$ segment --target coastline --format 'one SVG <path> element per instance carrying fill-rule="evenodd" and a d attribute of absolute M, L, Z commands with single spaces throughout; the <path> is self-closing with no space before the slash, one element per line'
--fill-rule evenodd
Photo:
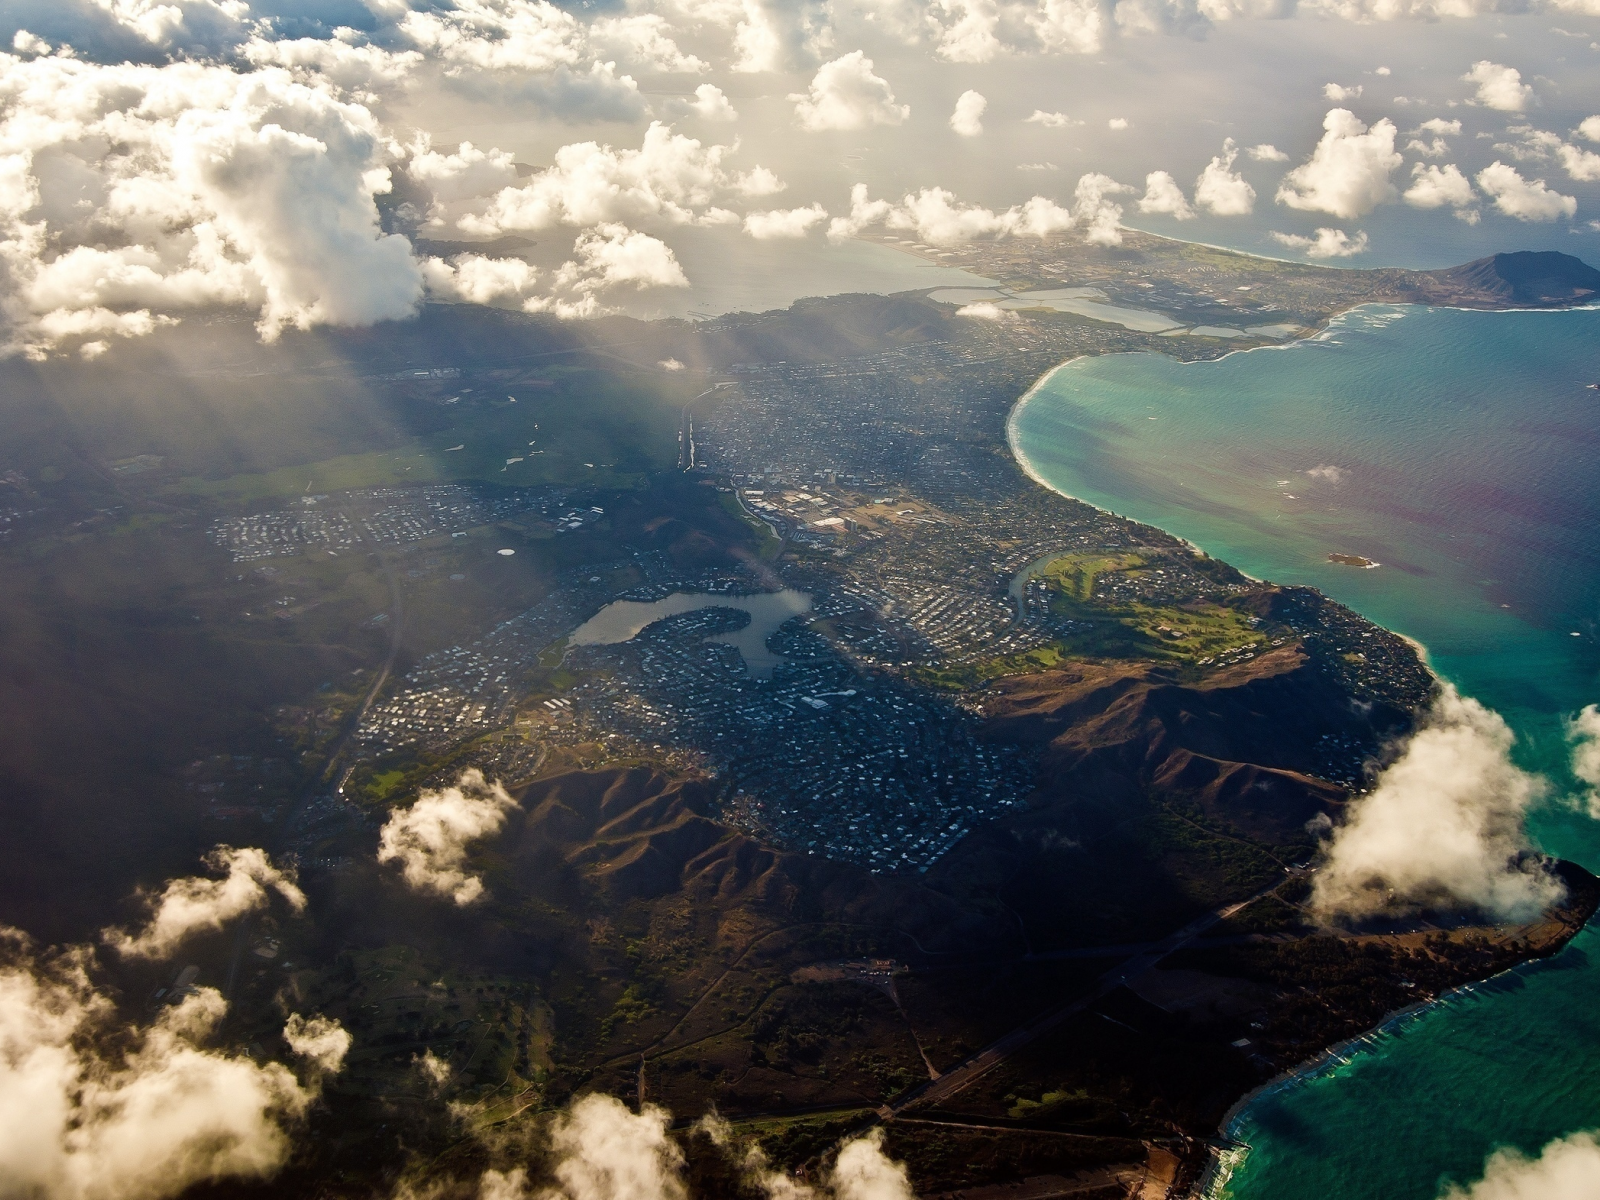
<path fill-rule="evenodd" d="M 1471 995 L 1488 982 L 1518 973 L 1530 964 L 1561 953 L 1579 930 L 1565 938 L 1551 951 L 1531 956 L 1502 971 L 1455 986 L 1430 999 L 1393 1010 L 1368 1029 L 1329 1046 L 1251 1089 L 1232 1103 L 1217 1124 L 1220 1144 L 1207 1142 L 1205 1167 L 1180 1194 L 1182 1200 L 1221 1200 L 1228 1183 L 1247 1158 L 1252 1148 L 1235 1137 L 1246 1113 L 1263 1098 L 1310 1081 L 1380 1047 L 1386 1035 L 1398 1033 L 1456 999 Z M 1339 331 L 1340 321 L 1367 308 L 1396 309 L 1395 320 L 1411 309 L 1475 312 L 1559 312 L 1600 310 L 1600 304 L 1594 303 L 1553 308 L 1484 308 L 1450 305 L 1409 304 L 1379 300 L 1354 305 L 1331 316 L 1326 323 L 1296 339 L 1280 344 L 1234 348 L 1214 358 L 1174 360 L 1180 363 L 1217 361 L 1228 355 L 1260 349 L 1281 349 L 1325 340 Z M 1023 451 L 1018 426 L 1022 411 L 1058 372 L 1081 360 L 1102 355 L 1077 355 L 1045 371 L 1012 405 L 1005 418 L 1005 437 L 1014 462 L 1035 484 L 1101 511 L 1154 528 L 1161 528 L 1074 496 L 1049 482 Z M 1411 647 L 1438 686 L 1449 686 L 1433 665 L 1427 646 L 1415 637 L 1389 630 Z"/>

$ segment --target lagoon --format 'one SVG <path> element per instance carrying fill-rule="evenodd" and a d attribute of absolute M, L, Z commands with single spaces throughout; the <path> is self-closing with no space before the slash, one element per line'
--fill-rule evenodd
<path fill-rule="evenodd" d="M 751 678 L 766 678 L 784 658 L 767 648 L 767 638 L 790 619 L 811 610 L 810 595 L 790 588 L 774 592 L 742 596 L 713 593 L 675 593 L 656 601 L 617 600 L 607 605 L 568 636 L 567 645 L 611 645 L 630 641 L 650 625 L 666 618 L 708 608 L 728 608 L 749 614 L 750 622 L 741 629 L 709 637 L 704 640 L 733 645 L 740 653 Z"/>

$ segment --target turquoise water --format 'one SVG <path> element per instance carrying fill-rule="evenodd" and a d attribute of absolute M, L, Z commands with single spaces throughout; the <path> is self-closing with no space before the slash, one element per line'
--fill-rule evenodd
<path fill-rule="evenodd" d="M 1584 386 L 1600 381 L 1600 312 L 1493 313 L 1370 306 L 1344 316 L 1318 339 L 1190 365 L 1151 354 L 1081 359 L 1059 368 L 1016 407 L 1009 432 L 1018 457 L 1039 479 L 1069 495 L 1168 530 L 1260 578 L 1314 585 L 1378 622 L 1424 642 L 1436 671 L 1502 713 L 1519 733 L 1521 759 L 1556 782 L 1558 798 L 1535 816 L 1531 829 L 1541 846 L 1600 871 L 1600 825 L 1560 802 L 1571 791 L 1561 719 L 1600 694 L 1600 393 Z M 1591 926 L 1562 955 L 1441 1003 L 1317 1077 L 1259 1097 L 1230 1130 L 1251 1147 L 1226 1189 L 1238 1200 L 1434 1200 L 1446 1180 L 1476 1179 L 1490 1150 L 1507 1143 L 1534 1152 L 1551 1138 L 1600 1123 L 1600 933 Z M 1381 565 L 1367 570 L 1331 563 L 1329 553 L 1363 556 Z"/>

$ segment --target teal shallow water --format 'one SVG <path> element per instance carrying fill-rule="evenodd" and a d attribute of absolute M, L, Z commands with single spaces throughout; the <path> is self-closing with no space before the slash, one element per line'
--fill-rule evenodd
<path fill-rule="evenodd" d="M 1600 311 L 1518 314 L 1371 306 L 1344 316 L 1318 339 L 1190 365 L 1152 354 L 1081 359 L 1059 368 L 1016 407 L 1010 429 L 1013 450 L 1037 478 L 1065 493 L 1170 531 L 1260 578 L 1314 585 L 1378 622 L 1424 642 L 1436 671 L 1507 716 L 1520 736 L 1519 757 L 1569 789 L 1561 718 L 1600 695 L 1600 394 L 1585 385 L 1600 382 Z M 1592 927 L 1560 956 L 1438 1005 L 1330 1070 L 1254 1101 L 1231 1130 L 1252 1148 L 1227 1185 L 1235 1200 L 1433 1199 L 1447 1179 L 1471 1180 L 1497 1144 L 1535 1151 L 1551 1138 L 1600 1123 L 1600 934 Z M 1535 817 L 1534 835 L 1545 848 L 1600 870 L 1600 825 L 1554 802 Z M 1370 571 L 1329 563 L 1328 553 L 1359 555 L 1382 564 Z"/>

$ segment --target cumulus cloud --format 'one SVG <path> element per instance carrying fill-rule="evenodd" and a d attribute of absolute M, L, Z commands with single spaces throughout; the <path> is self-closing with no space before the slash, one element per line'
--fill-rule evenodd
<path fill-rule="evenodd" d="M 1479 172 L 1476 178 L 1479 187 L 1493 199 L 1495 207 L 1501 212 L 1518 220 L 1533 222 L 1552 221 L 1564 217 L 1571 218 L 1576 213 L 1576 199 L 1550 190 L 1543 180 L 1526 180 L 1512 167 L 1497 160 Z"/>
<path fill-rule="evenodd" d="M 553 165 L 521 186 L 504 188 L 495 195 L 482 214 L 467 214 L 458 223 L 467 232 L 488 237 L 507 231 L 539 230 L 559 225 L 590 226 L 603 222 L 656 219 L 678 224 L 694 222 L 714 200 L 735 185 L 722 165 L 731 147 L 707 144 L 677 133 L 659 121 L 648 127 L 639 149 L 619 149 L 591 141 L 564 145 L 556 151 Z"/>
<path fill-rule="evenodd" d="M 1145 193 L 1138 203 L 1139 210 L 1144 213 L 1170 215 L 1179 221 L 1193 218 L 1195 214 L 1174 178 L 1167 171 L 1155 171 L 1147 174 Z"/>
<path fill-rule="evenodd" d="M 1015 312 L 1001 308 L 998 304 L 988 301 L 981 301 L 966 305 L 958 309 L 955 315 L 964 318 L 982 320 L 999 323 L 1021 320 Z"/>
<path fill-rule="evenodd" d="M 589 38 L 603 52 L 614 53 L 626 63 L 643 69 L 666 73 L 704 73 L 710 69 L 710 65 L 692 54 L 684 54 L 671 35 L 671 28 L 663 17 L 655 13 L 638 13 L 626 16 L 600 18 L 589 27 Z"/>
<path fill-rule="evenodd" d="M 641 290 L 652 287 L 687 287 L 688 282 L 672 250 L 660 240 L 617 223 L 604 223 L 581 234 L 573 249 L 577 259 L 562 266 L 556 277 L 558 284 L 585 293 L 626 285 Z M 488 790 L 498 797 L 506 795 L 497 783 Z M 473 771 L 463 777 L 463 786 Z"/>
<path fill-rule="evenodd" d="M 1394 762 L 1383 771 L 1371 792 L 1352 801 L 1345 822 L 1335 830 L 1313 887 L 1312 904 L 1322 916 L 1364 916 L 1423 905 L 1471 906 L 1501 920 L 1528 920 L 1562 897 L 1562 886 L 1533 853 L 1522 824 L 1527 811 L 1544 792 L 1542 781 L 1517 767 L 1509 756 L 1515 738 L 1502 717 L 1447 686 Z"/>
<path fill-rule="evenodd" d="M 1588 787 L 1586 805 L 1590 816 L 1600 821 L 1600 706 L 1590 704 L 1569 721 L 1567 732 L 1572 746 L 1571 767 L 1574 776 Z"/>
<path fill-rule="evenodd" d="M 980 135 L 983 130 L 981 119 L 987 107 L 987 99 L 976 90 L 968 90 L 959 97 L 949 120 L 949 127 L 959 135 L 965 137 L 974 137 Z"/>
<path fill-rule="evenodd" d="M 144 894 L 142 900 L 151 911 L 147 924 L 134 935 L 116 928 L 103 931 L 102 940 L 124 957 L 163 958 L 195 932 L 220 929 L 227 921 L 267 905 L 270 892 L 278 892 L 297 913 L 305 908 L 306 900 L 291 874 L 275 867 L 261 849 L 220 846 L 207 854 L 203 862 L 214 870 L 226 873 L 222 878 L 188 877 L 170 880 L 158 894 Z"/>
<path fill-rule="evenodd" d="M 1475 102 L 1486 107 L 1509 112 L 1523 112 L 1533 95 L 1532 87 L 1521 82 L 1521 75 L 1517 69 L 1494 63 L 1488 60 L 1476 61 L 1462 80 L 1476 85 Z"/>
<path fill-rule="evenodd" d="M 1309 258 L 1318 259 L 1349 257 L 1365 252 L 1369 243 L 1368 237 L 1362 230 L 1351 236 L 1341 229 L 1321 227 L 1310 237 L 1273 231 L 1270 236 L 1281 244 L 1300 250 Z"/>
<path fill-rule="evenodd" d="M 748 213 L 744 220 L 743 227 L 746 233 L 758 240 L 803 238 L 810 230 L 828 219 L 829 214 L 819 203 L 804 207 Z"/>
<path fill-rule="evenodd" d="M 1029 117 L 1025 118 L 1025 123 L 1038 124 L 1046 128 L 1065 128 L 1084 125 L 1083 121 L 1072 118 L 1065 113 L 1057 112 L 1048 112 L 1036 109 Z"/>
<path fill-rule="evenodd" d="M 1337 485 L 1342 482 L 1348 473 L 1347 469 L 1331 464 L 1321 464 L 1306 470 L 1306 474 L 1312 478 Z"/>
<path fill-rule="evenodd" d="M 1330 82 L 1323 87 L 1323 95 L 1327 100 L 1337 103 L 1342 103 L 1356 99 L 1361 96 L 1363 89 L 1361 85 L 1345 86 Z"/>
<path fill-rule="evenodd" d="M 695 115 L 704 120 L 720 122 L 731 122 L 738 119 L 738 114 L 727 97 L 719 87 L 711 84 L 701 84 L 696 88 L 694 101 L 690 103 L 689 108 Z"/>
<path fill-rule="evenodd" d="M 1589 1200 L 1596 1195 L 1596 1180 L 1600 1180 L 1600 1141 L 1594 1131 L 1582 1131 L 1549 1142 L 1536 1158 L 1529 1158 L 1514 1148 L 1496 1150 L 1486 1161 L 1483 1177 L 1468 1187 L 1452 1184 L 1441 1194 L 1440 1200 Z"/>
<path fill-rule="evenodd" d="M 1557 158 L 1573 180 L 1581 182 L 1593 182 L 1600 181 L 1600 154 L 1570 145 L 1562 145 L 1556 152 Z"/>
<path fill-rule="evenodd" d="M 492 259 L 478 254 L 461 254 L 446 260 L 434 257 L 424 259 L 422 266 L 428 293 L 434 300 L 493 306 L 518 306 L 539 291 L 539 273 L 533 266 L 519 259 Z"/>
<path fill-rule="evenodd" d="M 1289 156 L 1270 143 L 1262 143 L 1251 147 L 1246 150 L 1247 155 L 1254 161 L 1285 162 L 1289 160 Z"/>
<path fill-rule="evenodd" d="M 1100 173 L 1090 173 L 1080 177 L 1075 190 L 1072 216 L 1075 222 L 1083 227 L 1085 240 L 1092 244 L 1111 246 L 1122 244 L 1121 219 L 1123 211 L 1121 205 L 1111 200 L 1111 196 L 1131 193 L 1134 189 Z"/>
<path fill-rule="evenodd" d="M 683 1155 L 667 1132 L 672 1115 L 657 1106 L 645 1105 L 637 1115 L 613 1096 L 592 1094 L 575 1101 L 566 1113 L 559 1115 L 551 1128 L 551 1146 L 557 1158 L 553 1173 L 566 1200 L 611 1200 L 624 1196 L 632 1200 L 684 1200 L 687 1194 L 681 1178 Z"/>
<path fill-rule="evenodd" d="M 858 50 L 823 64 L 810 83 L 808 93 L 790 94 L 800 127 L 808 131 L 854 131 L 877 125 L 895 126 L 904 122 L 910 113 L 909 106 L 897 104 L 888 81 L 874 73 L 874 62 Z"/>
<path fill-rule="evenodd" d="M 1585 118 L 1577 128 L 1578 135 L 1589 141 L 1600 143 L 1600 115 Z"/>
<path fill-rule="evenodd" d="M 22 934 L 0 930 L 0 1175 L 7 1193 L 47 1200 L 164 1200 L 200 1183 L 271 1176 L 286 1160 L 291 1145 L 284 1126 L 303 1115 L 316 1095 L 281 1064 L 201 1048 L 227 1010 L 219 993 L 210 987 L 193 990 L 145 1026 L 119 1024 L 111 1001 L 94 987 L 89 976 L 90 952 L 81 948 L 44 962 L 36 959 Z"/>
<path fill-rule="evenodd" d="M 381 832 L 377 858 L 380 863 L 400 862 L 406 883 L 416 890 L 449 897 L 458 905 L 469 905 L 481 897 L 484 891 L 481 879 L 464 871 L 468 844 L 498 831 L 515 802 L 499 783 L 487 783 L 481 771 L 475 768 L 464 771 L 455 786 L 435 791 L 424 791 L 410 808 L 393 810 Z"/>
<path fill-rule="evenodd" d="M 316 1066 L 319 1070 L 331 1074 L 340 1071 L 352 1042 L 352 1036 L 337 1020 L 317 1014 L 308 1019 L 297 1013 L 290 1015 L 283 1029 L 283 1037 L 293 1052 Z"/>
<path fill-rule="evenodd" d="M 1439 165 L 1417 163 L 1413 166 L 1413 184 L 1403 195 L 1404 202 L 1413 207 L 1428 209 L 1451 207 L 1459 211 L 1469 210 L 1475 199 L 1471 184 L 1455 164 Z"/>
<path fill-rule="evenodd" d="M 786 190 L 787 185 L 770 169 L 758 165 L 752 169 L 737 176 L 733 182 L 733 187 L 741 196 L 755 197 L 773 195 Z"/>
<path fill-rule="evenodd" d="M 1458 120 L 1446 120 L 1439 118 L 1434 118 L 1422 123 L 1414 134 L 1433 134 L 1432 141 L 1425 141 L 1419 136 L 1414 137 L 1406 144 L 1408 149 L 1428 157 L 1443 157 L 1450 153 L 1450 147 L 1445 137 L 1459 135 L 1462 123 Z"/>
<path fill-rule="evenodd" d="M 832 43 L 831 5 L 822 0 L 739 0 L 735 7 L 740 15 L 732 38 L 735 57 L 732 69 L 737 72 L 753 73 L 785 70 L 815 62 Z"/>
<path fill-rule="evenodd" d="M 273 339 L 284 327 L 362 323 L 409 316 L 422 295 L 421 275 L 406 238 L 382 233 L 375 198 L 390 189 L 387 140 L 369 108 L 340 99 L 327 81 L 304 82 L 282 66 L 246 72 L 195 62 L 105 66 L 58 56 L 25 60 L 0 55 L 0 277 L 1 351 L 40 356 L 73 337 L 139 336 L 183 311 L 218 305 L 253 306 L 262 336 Z M 84 182 L 69 198 L 56 183 L 64 174 Z"/>
<path fill-rule="evenodd" d="M 1111 233 L 1120 239 L 1114 223 L 1120 217 L 1121 207 L 1104 200 L 1105 195 L 1132 190 L 1104 176 L 1084 176 L 1078 186 L 1080 214 L 1076 215 L 1048 198 L 1036 195 L 1024 204 L 1000 211 L 962 203 L 947 189 L 933 187 L 905 196 L 899 204 L 870 199 L 867 186 L 859 183 L 852 188 L 850 215 L 832 220 L 827 235 L 835 241 L 854 236 L 867 227 L 880 224 L 896 230 L 914 232 L 919 240 L 936 245 L 953 245 L 973 240 L 1028 236 L 1041 238 L 1070 229 L 1080 219 L 1105 219 L 1098 206 L 1108 204 L 1113 222 Z"/>
<path fill-rule="evenodd" d="M 435 203 L 429 215 L 442 224 L 445 204 L 481 197 L 516 183 L 517 174 L 511 153 L 492 148 L 485 150 L 463 141 L 454 152 L 441 152 L 433 149 L 427 134 L 420 134 L 411 146 L 411 156 L 404 169 L 410 179 L 428 189 Z"/>
<path fill-rule="evenodd" d="M 1387 118 L 1377 122 L 1369 128 L 1345 108 L 1331 109 L 1324 118 L 1324 133 L 1310 159 L 1284 176 L 1275 199 L 1293 209 L 1324 212 L 1347 219 L 1364 215 L 1379 204 L 1394 198 L 1395 190 L 1389 176 L 1402 160 L 1394 148 L 1396 128 Z"/>
<path fill-rule="evenodd" d="M 1238 151 L 1232 138 L 1225 140 L 1222 153 L 1214 157 L 1198 178 L 1195 187 L 1195 202 L 1200 208 L 1220 216 L 1237 216 L 1248 215 L 1252 212 L 1256 194 L 1254 188 L 1238 173 L 1233 170 Z"/>
<path fill-rule="evenodd" d="M 914 1196 L 905 1167 L 888 1158 L 882 1151 L 883 1133 L 882 1128 L 874 1128 L 866 1135 L 846 1143 L 841 1149 L 829 1176 L 829 1184 L 837 1200 L 913 1200 Z"/>

